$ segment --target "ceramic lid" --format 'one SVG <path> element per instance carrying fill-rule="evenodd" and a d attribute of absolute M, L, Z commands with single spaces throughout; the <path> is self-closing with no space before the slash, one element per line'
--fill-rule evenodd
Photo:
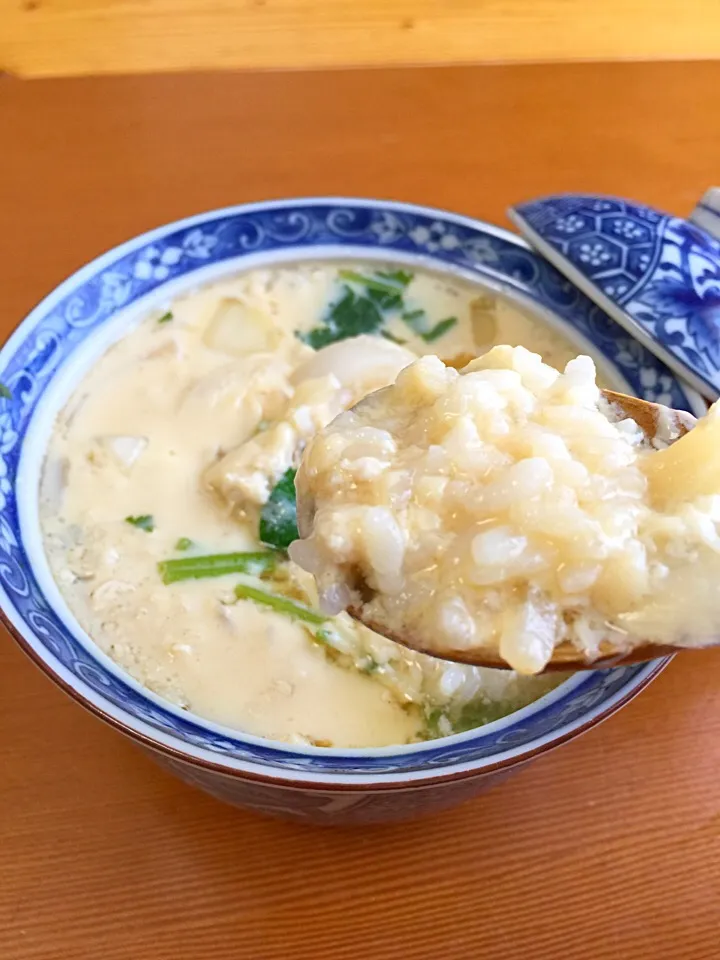
<path fill-rule="evenodd" d="M 720 239 L 712 234 L 714 224 L 720 225 L 720 190 L 710 190 L 687 221 L 638 203 L 614 197 L 566 193 L 536 199 L 511 207 L 508 214 L 528 242 L 574 284 L 665 363 L 711 401 L 720 397 Z"/>

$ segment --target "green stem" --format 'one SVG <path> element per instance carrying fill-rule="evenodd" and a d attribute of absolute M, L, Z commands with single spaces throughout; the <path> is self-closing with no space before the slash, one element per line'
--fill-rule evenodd
<path fill-rule="evenodd" d="M 343 269 L 339 271 L 339 276 L 344 280 L 356 283 L 364 286 L 369 289 L 375 290 L 379 292 L 394 294 L 402 293 L 403 287 L 388 280 L 384 281 L 376 278 L 363 275 L 355 271 Z"/>
<path fill-rule="evenodd" d="M 262 591 L 246 584 L 240 584 L 235 587 L 235 594 L 238 599 L 247 599 L 269 607 L 277 612 L 309 623 L 318 625 L 324 623 L 328 618 L 302 605 L 296 603 L 284 597 Z"/>
<path fill-rule="evenodd" d="M 189 579 L 197 579 L 222 576 L 234 573 L 248 574 L 258 576 L 273 571 L 278 561 L 277 553 L 268 551 L 261 552 L 242 552 L 177 558 L 158 562 L 158 569 L 164 583 L 168 584 Z"/>
<path fill-rule="evenodd" d="M 446 332 L 457 324 L 457 317 L 449 317 L 440 321 L 430 330 L 420 334 L 423 340 L 427 343 L 431 343 L 438 339 Z"/>

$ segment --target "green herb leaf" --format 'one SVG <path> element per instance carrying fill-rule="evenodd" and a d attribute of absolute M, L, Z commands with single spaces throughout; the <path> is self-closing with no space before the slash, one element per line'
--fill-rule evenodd
<path fill-rule="evenodd" d="M 180 551 L 186 551 L 193 546 L 193 541 L 186 537 L 180 537 L 175 544 L 175 550 Z"/>
<path fill-rule="evenodd" d="M 377 271 L 375 276 L 381 279 L 389 281 L 403 288 L 407 287 L 412 280 L 414 275 L 410 272 L 399 270 L 394 271 Z"/>
<path fill-rule="evenodd" d="M 330 305 L 320 325 L 303 334 L 299 334 L 300 339 L 317 349 L 350 337 L 380 332 L 384 322 L 384 312 L 402 310 L 404 290 L 413 278 L 413 274 L 405 271 L 378 271 L 368 275 L 351 269 L 341 269 L 337 275 L 347 283 L 342 287 L 340 298 Z M 363 287 L 360 293 L 347 284 Z"/>
<path fill-rule="evenodd" d="M 235 594 L 238 599 L 246 599 L 268 607 L 280 613 L 305 622 L 318 625 L 323 623 L 329 618 L 287 598 L 265 592 L 245 584 L 238 584 L 235 588 Z"/>
<path fill-rule="evenodd" d="M 164 583 L 168 584 L 190 579 L 199 579 L 223 576 L 228 574 L 237 573 L 259 576 L 272 572 L 278 563 L 277 554 L 270 551 L 258 551 L 256 552 L 241 552 L 177 558 L 158 562 L 158 570 Z"/>
<path fill-rule="evenodd" d="M 456 317 L 449 317 L 440 321 L 430 330 L 421 334 L 422 339 L 427 343 L 431 343 L 438 339 L 442 336 L 458 322 Z"/>
<path fill-rule="evenodd" d="M 262 543 L 280 550 L 286 550 L 293 541 L 299 538 L 297 526 L 295 479 L 296 471 L 291 468 L 283 476 L 272 491 L 269 500 L 263 507 L 260 515 L 259 536 Z"/>
<path fill-rule="evenodd" d="M 397 311 L 401 310 L 403 305 L 402 294 L 398 291 L 391 290 L 383 291 L 375 289 L 368 289 L 367 294 L 368 298 L 374 302 L 382 311 Z"/>
<path fill-rule="evenodd" d="M 152 515 L 139 515 L 137 516 L 129 516 L 125 518 L 125 522 L 137 528 L 149 533 L 155 529 L 154 519 Z"/>
<path fill-rule="evenodd" d="M 366 288 L 368 298 L 374 302 L 383 310 L 398 310 L 402 308 L 402 292 L 412 278 L 412 274 L 401 271 L 387 272 L 378 272 L 373 275 L 365 275 L 352 270 L 339 270 L 339 276 L 343 279 L 361 285 Z"/>
<path fill-rule="evenodd" d="M 157 322 L 159 324 L 164 324 L 169 322 L 174 319 L 174 315 L 172 311 L 168 311 L 160 317 Z"/>
<path fill-rule="evenodd" d="M 362 334 L 371 334 L 377 332 L 383 325 L 383 317 L 377 305 L 366 296 L 359 296 L 350 287 L 344 286 L 339 300 L 331 304 L 321 326 L 316 327 L 303 334 L 299 334 L 299 338 L 316 350 L 329 344 Z"/>
<path fill-rule="evenodd" d="M 5 384 L 0 382 L 0 398 L 8 399 L 8 400 L 12 399 L 12 392 Z"/>
<path fill-rule="evenodd" d="M 390 332 L 386 330 L 381 330 L 380 333 L 383 338 L 398 345 L 403 345 L 407 343 L 407 341 L 398 337 L 394 335 Z"/>

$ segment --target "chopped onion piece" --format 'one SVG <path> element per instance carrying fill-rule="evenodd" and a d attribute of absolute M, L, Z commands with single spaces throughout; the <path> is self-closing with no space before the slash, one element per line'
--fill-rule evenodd
<path fill-rule="evenodd" d="M 292 374 L 292 384 L 297 385 L 307 380 L 334 375 L 343 386 L 360 395 L 393 382 L 400 371 L 416 359 L 416 355 L 403 347 L 370 335 L 362 335 L 337 342 L 319 350 Z"/>
<path fill-rule="evenodd" d="M 279 333 L 270 317 L 261 310 L 230 298 L 221 301 L 203 336 L 204 343 L 212 349 L 235 356 L 244 356 L 263 351 L 272 351 L 279 343 Z"/>
<path fill-rule="evenodd" d="M 148 445 L 147 437 L 131 436 L 117 436 L 98 437 L 98 443 L 108 451 L 120 466 L 127 468 L 132 467 L 142 454 Z"/>

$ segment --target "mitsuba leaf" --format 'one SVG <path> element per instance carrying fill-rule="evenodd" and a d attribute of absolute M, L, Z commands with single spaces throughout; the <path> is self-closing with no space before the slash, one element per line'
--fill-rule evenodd
<path fill-rule="evenodd" d="M 296 470 L 291 468 L 283 476 L 274 488 L 267 503 L 263 507 L 260 518 L 259 535 L 261 542 L 278 550 L 286 550 L 290 543 L 299 538 L 297 526 L 295 480 Z"/>

